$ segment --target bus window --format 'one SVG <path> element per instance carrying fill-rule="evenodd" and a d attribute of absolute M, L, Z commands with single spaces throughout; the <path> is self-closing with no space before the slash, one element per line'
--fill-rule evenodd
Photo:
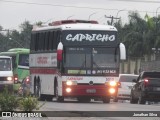
<path fill-rule="evenodd" d="M 53 42 L 54 32 L 52 32 L 54 31 L 50 32 L 49 37 L 49 50 L 53 50 Z"/>
<path fill-rule="evenodd" d="M 27 54 L 20 54 L 19 57 L 19 65 L 24 66 L 29 66 L 29 55 Z"/>
<path fill-rule="evenodd" d="M 45 34 L 45 50 L 48 50 L 49 46 L 49 34 L 51 33 L 47 32 Z"/>
<path fill-rule="evenodd" d="M 115 56 L 114 52 L 115 54 L 115 48 L 93 48 L 92 52 L 93 60 L 93 68 L 97 68 L 97 66 L 103 68 L 112 68 L 116 67 L 118 61 L 116 61 L 115 57 L 117 57 L 118 55 L 117 53 L 117 56 Z"/>
<path fill-rule="evenodd" d="M 36 34 L 35 46 L 35 51 L 38 51 L 38 48 L 39 36 L 41 34 L 37 33 Z"/>

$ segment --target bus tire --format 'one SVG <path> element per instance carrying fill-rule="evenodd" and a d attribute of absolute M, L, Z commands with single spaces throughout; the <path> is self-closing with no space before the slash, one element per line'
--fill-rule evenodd
<path fill-rule="evenodd" d="M 103 97 L 102 99 L 103 103 L 110 103 L 110 98 L 108 97 Z"/>
<path fill-rule="evenodd" d="M 58 90 L 58 84 L 56 84 L 55 95 L 57 103 L 58 102 L 64 102 L 64 97 L 60 96 L 59 97 Z"/>
<path fill-rule="evenodd" d="M 46 95 L 46 100 L 48 101 L 52 101 L 53 97 L 52 95 Z"/>
<path fill-rule="evenodd" d="M 43 101 L 45 101 L 45 96 L 41 94 L 41 89 L 40 80 L 39 79 L 34 83 L 36 83 L 35 86 L 35 97 L 39 98 L 38 99 L 38 100 Z"/>
<path fill-rule="evenodd" d="M 118 97 L 116 95 L 113 99 L 114 102 L 118 102 Z"/>
<path fill-rule="evenodd" d="M 45 95 L 40 94 L 39 99 L 41 101 L 45 101 Z"/>

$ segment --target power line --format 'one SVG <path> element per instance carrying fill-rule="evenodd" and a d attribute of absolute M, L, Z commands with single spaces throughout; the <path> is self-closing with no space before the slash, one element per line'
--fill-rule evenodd
<path fill-rule="evenodd" d="M 122 1 L 129 2 L 137 2 L 150 3 L 160 3 L 160 1 L 155 1 L 149 0 L 145 1 L 147 0 L 112 0 L 110 1 L 115 1 L 124 2 Z"/>
<path fill-rule="evenodd" d="M 117 11 L 120 9 L 111 9 L 101 8 L 91 7 L 85 6 L 87 7 L 81 6 L 73 6 L 65 5 L 51 4 L 38 3 L 24 2 L 15 1 L 5 0 L 0 0 L 0 2 L 7 2 L 17 4 L 21 4 L 36 5 L 47 6 L 62 7 L 78 8 L 85 9 L 92 9 L 107 10 Z M 114 1 L 119 1 L 134 2 L 144 2 L 146 1 L 140 0 L 141 1 L 137 0 L 111 0 Z M 155 13 L 156 12 L 146 11 L 140 11 L 136 10 L 139 12 L 151 13 Z M 124 10 L 127 11 L 133 11 L 131 10 Z M 146 2 L 152 2 L 150 1 L 148 1 Z M 156 1 L 152 1 L 153 2 L 157 2 Z M 157 0 L 158 3 L 160 3 L 160 1 L 158 2 Z"/>
<path fill-rule="evenodd" d="M 111 26 L 113 24 L 113 20 L 116 19 L 116 20 L 119 19 L 121 19 L 113 16 L 107 16 L 105 15 L 106 18 L 110 18 L 111 20 L 111 24 L 110 22 Z"/>
<path fill-rule="evenodd" d="M 0 0 L 2 2 L 8 2 L 12 3 L 25 4 L 36 5 L 49 6 L 62 7 L 68 7 L 77 8 L 81 8 L 94 9 L 107 10 L 115 10 L 113 11 L 117 10 L 116 11 L 119 9 L 113 9 L 99 8 L 90 7 L 76 6 L 62 5 L 54 4 L 50 4 L 38 3 L 24 2 L 14 1 L 4 0 Z"/>

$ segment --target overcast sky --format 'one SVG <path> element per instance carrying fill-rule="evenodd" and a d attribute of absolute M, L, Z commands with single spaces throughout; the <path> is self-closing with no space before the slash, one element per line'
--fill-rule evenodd
<path fill-rule="evenodd" d="M 109 18 L 105 18 L 104 15 L 118 17 L 116 16 L 121 17 L 122 21 L 127 22 L 128 11 L 130 10 L 134 11 L 138 10 L 140 14 L 143 19 L 146 13 L 148 13 L 151 17 L 156 16 L 156 10 L 158 14 L 159 12 L 160 14 L 160 1 L 158 0 L 0 0 L 0 25 L 5 29 L 17 29 L 19 25 L 25 21 L 26 20 L 33 24 L 39 21 L 45 22 L 49 22 L 57 20 L 66 19 L 81 19 L 86 20 L 90 19 L 99 21 L 99 23 L 104 24 L 106 24 L 106 21 L 110 19 Z"/>

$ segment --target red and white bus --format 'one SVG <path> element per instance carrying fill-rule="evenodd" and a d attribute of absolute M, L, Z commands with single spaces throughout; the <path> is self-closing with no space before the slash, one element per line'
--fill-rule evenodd
<path fill-rule="evenodd" d="M 36 96 L 41 100 L 52 100 L 54 96 L 58 102 L 62 102 L 67 97 L 72 97 L 76 98 L 81 102 L 88 102 L 92 99 L 101 99 L 105 103 L 109 103 L 111 96 L 115 95 L 117 88 L 117 84 L 114 80 L 118 79 L 119 74 L 120 60 L 125 60 L 126 56 L 126 50 L 124 44 L 120 43 L 117 37 L 117 30 L 115 27 L 107 25 L 101 25 L 96 21 L 74 20 L 63 20 L 50 23 L 48 26 L 38 27 L 33 28 L 32 33 L 30 49 L 30 53 L 29 62 L 30 67 L 31 93 Z"/>

